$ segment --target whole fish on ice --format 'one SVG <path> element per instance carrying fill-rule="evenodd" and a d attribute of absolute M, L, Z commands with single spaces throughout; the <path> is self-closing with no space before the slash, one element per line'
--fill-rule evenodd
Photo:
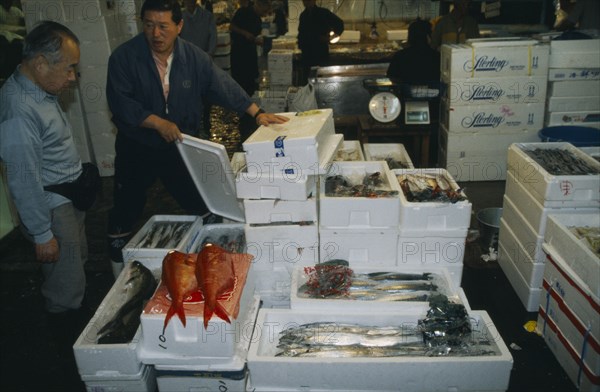
<path fill-rule="evenodd" d="M 162 273 L 162 280 L 166 286 L 171 298 L 171 305 L 167 312 L 164 323 L 163 330 L 163 335 L 169 321 L 176 313 L 185 328 L 186 322 L 185 311 L 183 305 L 184 300 L 198 289 L 198 284 L 196 278 L 196 270 L 197 254 L 188 254 L 176 251 L 170 251 L 163 260 Z"/>

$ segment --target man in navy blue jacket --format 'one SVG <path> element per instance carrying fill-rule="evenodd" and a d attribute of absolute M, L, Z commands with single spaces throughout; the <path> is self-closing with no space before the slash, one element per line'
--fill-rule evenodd
<path fill-rule="evenodd" d="M 146 199 L 146 191 L 158 177 L 165 187 L 183 209 L 189 213 L 206 217 L 209 212 L 176 148 L 174 142 L 182 139 L 182 134 L 198 136 L 202 128 L 203 98 L 210 102 L 254 117 L 258 126 L 288 121 L 285 117 L 266 113 L 250 100 L 249 96 L 230 76 L 213 64 L 209 56 L 190 42 L 177 38 L 183 26 L 181 8 L 176 0 L 145 0 L 141 10 L 143 33 L 133 38 L 115 50 L 109 60 L 107 88 L 108 103 L 118 130 L 115 146 L 114 206 L 109 214 L 108 233 L 110 258 L 113 263 L 113 271 L 117 276 L 123 264 L 121 250 L 131 236 L 134 223 L 142 214 Z"/>

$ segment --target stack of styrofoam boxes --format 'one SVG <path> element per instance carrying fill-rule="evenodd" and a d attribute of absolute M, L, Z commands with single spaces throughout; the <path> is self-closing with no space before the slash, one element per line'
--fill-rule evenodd
<path fill-rule="evenodd" d="M 334 159 L 336 161 L 364 161 L 365 157 L 359 140 L 344 140 L 342 147 L 338 150 Z"/>
<path fill-rule="evenodd" d="M 600 207 L 600 175 L 559 176 L 550 174 L 526 153 L 535 149 L 563 149 L 586 161 L 591 166 L 600 170 L 600 163 L 568 143 L 515 143 L 508 149 L 508 172 L 503 207 L 503 215 L 500 222 L 498 253 L 499 264 L 525 307 L 529 312 L 537 311 L 542 287 L 542 277 L 547 263 L 542 247 L 549 214 L 571 214 L 577 211 L 597 215 Z"/>
<path fill-rule="evenodd" d="M 249 378 L 248 389 L 259 392 L 266 391 L 388 391 L 397 390 L 402 384 L 402 391 L 411 392 L 452 390 L 469 391 L 505 391 L 508 386 L 513 359 L 492 321 L 485 311 L 471 311 L 472 329 L 476 335 L 489 338 L 494 354 L 487 356 L 402 356 L 381 358 L 360 356 L 345 358 L 295 357 L 277 356 L 278 334 L 288 327 L 309 323 L 326 322 L 341 324 L 355 324 L 367 326 L 395 326 L 411 331 L 422 317 L 418 314 L 384 310 L 378 306 L 379 312 L 340 309 L 336 306 L 310 310 L 278 309 L 260 309 L 248 356 Z M 341 337 L 335 329 L 324 328 L 323 332 L 333 341 Z"/>
<path fill-rule="evenodd" d="M 395 143 L 365 143 L 363 146 L 365 158 L 368 161 L 384 161 L 388 162 L 388 167 L 393 170 L 402 168 L 413 169 L 414 166 L 403 144 Z"/>
<path fill-rule="evenodd" d="M 395 266 L 400 203 L 398 196 L 400 190 L 398 184 L 386 163 L 382 161 L 344 162 L 338 161 L 333 164 L 326 175 L 321 176 L 319 194 L 319 222 L 320 260 L 342 259 L 348 261 L 351 267 L 368 265 L 389 266 Z M 327 178 L 338 175 L 344 177 L 353 185 L 362 184 L 365 177 L 372 175 L 378 175 L 384 185 L 380 187 L 396 193 L 388 196 L 372 197 L 359 197 L 339 195 L 331 196 L 326 195 L 327 184 Z"/>
<path fill-rule="evenodd" d="M 229 31 L 218 31 L 217 36 L 217 43 L 215 51 L 213 58 L 216 65 L 222 69 L 229 73 L 231 68 L 230 53 L 231 55 L 231 40 Z"/>
<path fill-rule="evenodd" d="M 286 103 L 287 90 L 293 83 L 293 50 L 289 49 L 271 49 L 268 54 L 267 64 L 269 75 L 269 89 L 271 91 L 271 99 L 281 100 Z"/>
<path fill-rule="evenodd" d="M 141 331 L 139 327 L 132 340 L 126 343 L 97 344 L 99 330 L 112 320 L 121 306 L 135 294 L 130 290 L 136 290 L 137 286 L 131 284 L 132 273 L 131 264 L 127 264 L 87 325 L 73 346 L 74 354 L 80 376 L 86 385 L 87 391 L 111 391 L 152 392 L 156 390 L 156 375 L 153 366 L 143 364 L 139 358 Z"/>
<path fill-rule="evenodd" d="M 467 200 L 459 201 L 455 203 L 425 201 L 421 202 L 409 201 L 402 190 L 400 196 L 399 236 L 397 254 L 397 265 L 411 267 L 420 266 L 425 270 L 434 272 L 442 268 L 447 269 L 456 287 L 461 285 L 462 274 L 467 234 L 470 223 L 472 204 Z M 448 171 L 444 169 L 431 168 L 429 169 L 396 169 L 392 171 L 397 180 L 402 175 L 412 175 L 416 176 L 427 175 L 442 176 L 450 186 L 452 190 L 459 191 L 459 187 Z"/>
<path fill-rule="evenodd" d="M 503 180 L 506 175 L 506 151 L 510 144 L 516 142 L 534 142 L 539 140 L 537 133 L 543 126 L 547 82 L 549 46 L 534 40 L 519 40 L 493 41 L 478 41 L 457 45 L 443 45 L 441 51 L 441 74 L 445 89 L 441 105 L 439 138 L 440 162 L 457 181 L 480 181 Z"/>
<path fill-rule="evenodd" d="M 247 166 L 238 175 L 236 181 L 237 198 L 244 200 L 246 224 L 245 229 L 248 252 L 255 257 L 252 268 L 257 272 L 256 288 L 266 306 L 289 306 L 289 289 L 292 269 L 298 265 L 313 265 L 319 261 L 317 199 L 317 177 L 325 172 L 343 141 L 343 135 L 335 135 L 332 109 L 324 109 L 316 112 L 299 115 L 284 113 L 290 120 L 285 123 L 259 127 L 243 144 Z"/>
<path fill-rule="evenodd" d="M 600 391 L 600 257 L 587 246 L 586 239 L 577 238 L 571 231 L 571 227 L 587 227 L 598 230 L 600 226 L 600 210 L 594 214 L 549 215 L 543 248 L 547 256 L 546 267 L 543 277 L 543 290 L 541 294 L 537 328 L 539 333 L 543 335 L 548 346 L 571 379 L 580 391 Z"/>
<path fill-rule="evenodd" d="M 574 125 L 600 128 L 600 39 L 587 39 L 585 40 L 551 40 L 550 45 L 548 101 L 545 126 L 553 126 Z"/>

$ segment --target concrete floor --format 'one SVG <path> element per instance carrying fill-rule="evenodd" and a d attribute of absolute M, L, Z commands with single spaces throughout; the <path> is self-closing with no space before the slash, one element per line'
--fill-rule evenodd
<path fill-rule="evenodd" d="M 90 255 L 87 267 L 86 315 L 65 328 L 64 334 L 54 332 L 43 309 L 43 300 L 40 293 L 41 276 L 31 247 L 17 229 L 0 241 L 0 271 L 1 287 L 0 304 L 3 314 L 0 333 L 0 388 L 4 391 L 84 391 L 85 387 L 78 374 L 71 347 L 75 339 L 112 285 L 113 279 L 105 249 L 106 214 L 111 204 L 112 179 L 104 179 L 103 192 L 95 206 L 89 211 L 86 219 Z M 508 391 L 556 391 L 567 392 L 576 390 L 540 336 L 526 331 L 523 327 L 524 322 L 536 319 L 536 314 L 526 312 L 497 263 L 481 261 L 479 246 L 475 243 L 469 243 L 466 249 L 462 285 L 472 309 L 482 309 L 488 312 L 507 346 L 513 343 L 519 346 L 519 350 L 511 350 L 514 362 Z M 468 196 L 473 204 L 473 212 L 488 207 L 498 207 L 502 205 L 504 181 L 460 184 L 466 187 Z M 151 191 L 144 217 L 139 223 L 140 227 L 153 214 L 174 214 L 183 213 L 157 184 Z"/>

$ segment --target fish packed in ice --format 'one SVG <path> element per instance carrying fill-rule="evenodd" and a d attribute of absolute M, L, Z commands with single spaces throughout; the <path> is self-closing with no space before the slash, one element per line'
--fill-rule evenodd
<path fill-rule="evenodd" d="M 544 149 L 537 148 L 530 150 L 523 150 L 549 173 L 553 175 L 595 175 L 600 174 L 600 170 L 579 157 L 569 150 L 556 148 Z"/>
<path fill-rule="evenodd" d="M 435 284 L 436 275 L 429 273 L 410 273 L 388 272 L 357 273 L 341 260 L 335 260 L 331 262 L 323 263 L 304 268 L 304 279 L 307 281 L 298 288 L 298 296 L 308 298 L 347 299 L 385 301 L 428 301 L 431 296 L 441 294 L 442 289 Z"/>
<path fill-rule="evenodd" d="M 291 326 L 280 332 L 275 356 L 292 357 L 341 358 L 352 357 L 394 357 L 417 356 L 470 356 L 493 355 L 497 352 L 488 336 L 473 333 L 467 313 L 462 305 L 448 303 L 446 298 L 430 300 L 431 308 L 424 319 L 418 320 L 417 324 L 411 323 L 395 326 L 378 326 L 329 322 L 325 321 Z"/>
<path fill-rule="evenodd" d="M 391 197 L 395 196 L 399 193 L 388 186 L 387 182 L 380 172 L 375 172 L 366 175 L 359 181 L 354 181 L 345 176 L 337 175 L 327 177 L 325 181 L 325 194 L 329 197 L 367 197 L 371 198 L 384 197 Z"/>
<path fill-rule="evenodd" d="M 580 227 L 573 226 L 568 228 L 571 232 L 589 248 L 596 256 L 600 258 L 600 227 L 592 227 L 588 226 Z"/>
<path fill-rule="evenodd" d="M 423 173 L 418 174 L 414 173 L 407 173 L 396 176 L 404 194 L 409 202 L 437 202 L 454 203 L 466 200 L 463 190 L 459 189 L 453 189 L 450 182 L 443 174 Z"/>
<path fill-rule="evenodd" d="M 157 282 L 150 270 L 137 261 L 133 261 L 128 269 L 125 270 L 129 275 L 120 297 L 124 302 L 119 307 L 112 318 L 98 331 L 96 338 L 97 344 L 121 344 L 130 342 L 133 338 L 140 324 L 140 318 L 145 302 L 150 299 L 157 286 Z"/>
<path fill-rule="evenodd" d="M 165 249 L 175 248 L 180 241 L 191 226 L 193 222 L 179 222 L 155 221 L 145 235 L 142 238 L 135 246 L 137 248 L 167 248 Z"/>

